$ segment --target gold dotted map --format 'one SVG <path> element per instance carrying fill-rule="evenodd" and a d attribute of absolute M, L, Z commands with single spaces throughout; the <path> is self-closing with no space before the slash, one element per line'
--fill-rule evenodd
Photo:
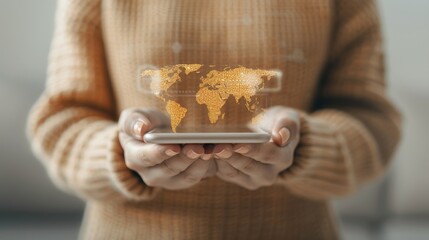
<path fill-rule="evenodd" d="M 232 67 L 217 67 L 213 65 L 206 66 L 199 64 L 177 64 L 179 65 L 166 66 L 159 69 L 147 69 L 142 72 L 142 77 L 151 79 L 150 85 L 150 89 L 165 105 L 165 109 L 170 116 L 172 129 L 174 133 L 188 113 L 188 106 L 181 105 L 177 100 L 179 95 L 187 95 L 192 97 L 195 102 L 206 107 L 209 122 L 214 125 L 219 119 L 223 119 L 227 113 L 223 108 L 228 99 L 233 98 L 236 104 L 244 103 L 248 112 L 255 112 L 258 108 L 259 101 L 257 95 L 260 90 L 264 88 L 266 82 L 277 76 L 278 72 L 274 70 L 266 70 L 246 68 L 242 66 Z"/>

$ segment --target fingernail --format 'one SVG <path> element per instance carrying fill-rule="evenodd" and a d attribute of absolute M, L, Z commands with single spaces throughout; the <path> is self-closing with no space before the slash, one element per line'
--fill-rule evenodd
<path fill-rule="evenodd" d="M 167 149 L 165 152 L 166 155 L 171 157 L 179 153 L 177 152 L 176 152 L 170 149 Z"/>
<path fill-rule="evenodd" d="M 230 154 L 228 153 L 230 152 L 225 149 L 223 149 L 223 150 L 215 154 L 215 158 L 216 156 L 221 158 L 225 158 L 229 157 Z"/>
<path fill-rule="evenodd" d="M 211 154 L 204 154 L 200 157 L 204 160 L 209 160 L 211 158 Z"/>
<path fill-rule="evenodd" d="M 142 128 L 145 126 L 147 126 L 147 123 L 144 121 L 140 119 L 137 119 L 132 125 L 132 133 L 134 137 L 140 140 L 142 139 Z"/>
<path fill-rule="evenodd" d="M 290 131 L 286 128 L 282 128 L 281 130 L 280 128 L 279 135 L 280 135 L 282 139 L 281 142 L 281 146 L 285 146 L 288 141 L 290 137 Z"/>
<path fill-rule="evenodd" d="M 238 153 L 243 154 L 248 153 L 250 149 L 248 146 L 244 145 L 245 146 L 242 146 L 235 150 L 234 151 Z"/>
<path fill-rule="evenodd" d="M 187 154 L 189 158 L 194 159 L 198 158 L 200 155 L 195 152 L 196 151 L 190 150 L 189 150 Z"/>

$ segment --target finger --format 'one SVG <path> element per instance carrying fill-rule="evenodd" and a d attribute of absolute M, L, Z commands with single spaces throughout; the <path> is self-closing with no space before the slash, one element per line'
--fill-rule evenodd
<path fill-rule="evenodd" d="M 204 154 L 205 150 L 203 145 L 199 144 L 186 144 L 183 148 L 182 152 L 189 158 L 192 159 L 196 159 L 200 157 Z"/>
<path fill-rule="evenodd" d="M 233 153 L 232 149 L 232 145 L 230 144 L 218 144 L 214 146 L 213 153 L 215 158 L 219 158 L 226 159 L 231 157 Z"/>
<path fill-rule="evenodd" d="M 159 183 L 160 182 L 166 181 L 186 170 L 189 166 L 198 159 L 189 159 L 184 154 L 180 154 L 162 162 L 157 165 L 144 169 L 143 171 L 145 178 L 144 180 L 146 181 Z"/>
<path fill-rule="evenodd" d="M 214 145 L 212 144 L 204 144 L 204 149 L 205 149 L 204 153 L 201 157 L 201 159 L 205 160 L 209 160 L 213 158 L 213 151 Z"/>
<path fill-rule="evenodd" d="M 159 111 L 155 110 L 127 109 L 121 113 L 119 121 L 120 131 L 124 132 L 138 140 L 142 140 L 145 133 L 157 127 L 161 127 L 169 125 L 169 120 L 167 116 Z"/>
<path fill-rule="evenodd" d="M 180 153 L 181 149 L 180 145 L 173 145 L 167 144 L 163 145 L 143 143 L 130 137 L 125 134 L 122 134 L 126 136 L 122 138 L 128 138 L 127 142 L 126 153 L 127 154 L 126 159 L 135 163 L 141 167 L 147 167 L 154 166 L 161 163 L 165 160 L 177 155 Z"/>
<path fill-rule="evenodd" d="M 219 178 L 225 181 L 234 183 L 247 188 L 252 188 L 252 181 L 250 177 L 242 172 L 231 166 L 229 163 L 222 159 L 215 159 L 217 166 L 218 170 L 216 174 Z"/>
<path fill-rule="evenodd" d="M 281 161 L 283 156 L 288 149 L 278 147 L 275 143 L 271 142 L 259 144 L 237 144 L 233 146 L 233 151 L 242 155 L 253 159 L 262 163 L 269 164 L 275 164 Z"/>
<path fill-rule="evenodd" d="M 173 177 L 172 181 L 175 182 L 175 181 L 180 182 L 184 182 L 187 184 L 194 184 L 200 181 L 204 176 L 207 172 L 211 164 L 211 161 L 207 161 L 200 159 L 199 159 L 195 161 L 186 169 L 179 174 Z"/>
<path fill-rule="evenodd" d="M 141 141 L 143 138 L 143 134 L 149 131 L 152 127 L 147 117 L 139 113 L 135 112 L 131 112 L 127 111 L 127 112 L 122 113 L 120 118 L 119 121 L 120 131 L 125 133 L 134 138 Z"/>
<path fill-rule="evenodd" d="M 185 157 L 184 155 L 179 155 L 181 156 L 173 157 L 164 161 L 156 166 L 151 167 L 148 169 L 153 170 L 157 168 L 158 168 L 162 169 L 160 170 L 167 173 L 167 176 L 174 176 L 179 174 L 189 168 L 193 163 L 197 161 L 197 159 L 193 159 Z"/>
<path fill-rule="evenodd" d="M 299 134 L 300 122 L 298 113 L 296 111 L 288 109 L 287 108 L 278 106 L 270 108 L 264 115 L 263 120 L 259 123 L 259 127 L 263 129 L 272 133 L 272 140 L 279 146 L 285 146 L 291 142 L 297 143 Z"/>
<path fill-rule="evenodd" d="M 282 147 L 286 146 L 291 143 L 296 143 L 298 142 L 299 134 L 299 120 L 295 119 L 295 117 L 288 117 L 284 116 L 286 117 L 276 119 L 273 126 L 271 131 L 273 140 L 278 146 Z"/>
<path fill-rule="evenodd" d="M 234 156 L 229 159 L 225 160 L 227 163 L 239 171 L 240 171 L 259 181 L 266 181 L 268 182 L 272 180 L 276 177 L 276 174 L 275 169 L 273 165 L 265 164 L 248 157 L 246 157 L 240 154 L 235 154 Z"/>
<path fill-rule="evenodd" d="M 210 165 L 206 173 L 203 178 L 203 179 L 206 178 L 216 175 L 217 169 L 217 168 L 216 164 L 214 160 L 209 161 L 210 163 Z"/>

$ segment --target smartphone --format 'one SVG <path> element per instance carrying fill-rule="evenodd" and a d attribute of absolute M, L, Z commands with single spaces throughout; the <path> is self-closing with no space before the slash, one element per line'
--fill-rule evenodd
<path fill-rule="evenodd" d="M 208 144 L 231 143 L 263 143 L 269 141 L 271 137 L 269 133 L 259 129 L 255 129 L 247 127 L 240 127 L 242 128 L 237 128 L 218 131 L 215 129 L 207 128 L 196 131 L 196 129 L 183 130 L 174 134 L 169 128 L 158 128 L 149 132 L 144 135 L 144 141 L 148 143 L 165 144 Z"/>

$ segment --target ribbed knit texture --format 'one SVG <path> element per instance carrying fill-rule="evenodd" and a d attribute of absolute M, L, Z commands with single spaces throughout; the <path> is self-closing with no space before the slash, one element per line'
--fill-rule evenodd
<path fill-rule="evenodd" d="M 400 137 L 400 116 L 386 96 L 379 21 L 373 0 L 236 0 L 174 0 L 131 0 L 127 1 L 99 0 L 59 0 L 55 33 L 50 56 L 49 75 L 45 91 L 30 113 L 28 124 L 28 134 L 35 152 L 45 165 L 53 181 L 64 190 L 80 196 L 88 201 L 81 238 L 86 239 L 338 239 L 328 200 L 334 197 L 351 193 L 361 184 L 381 174 L 392 155 Z M 228 65 L 243 65 L 247 67 L 283 70 L 282 91 L 272 95 L 272 105 L 284 105 L 301 111 L 301 140 L 292 166 L 281 173 L 275 185 L 251 191 L 213 177 L 185 190 L 171 191 L 147 186 L 135 172 L 127 169 L 118 139 L 117 117 L 122 110 L 131 107 L 150 107 L 151 97 L 140 94 L 136 87 L 136 76 L 139 66 L 147 64 L 161 66 L 180 63 L 194 63 Z"/>

